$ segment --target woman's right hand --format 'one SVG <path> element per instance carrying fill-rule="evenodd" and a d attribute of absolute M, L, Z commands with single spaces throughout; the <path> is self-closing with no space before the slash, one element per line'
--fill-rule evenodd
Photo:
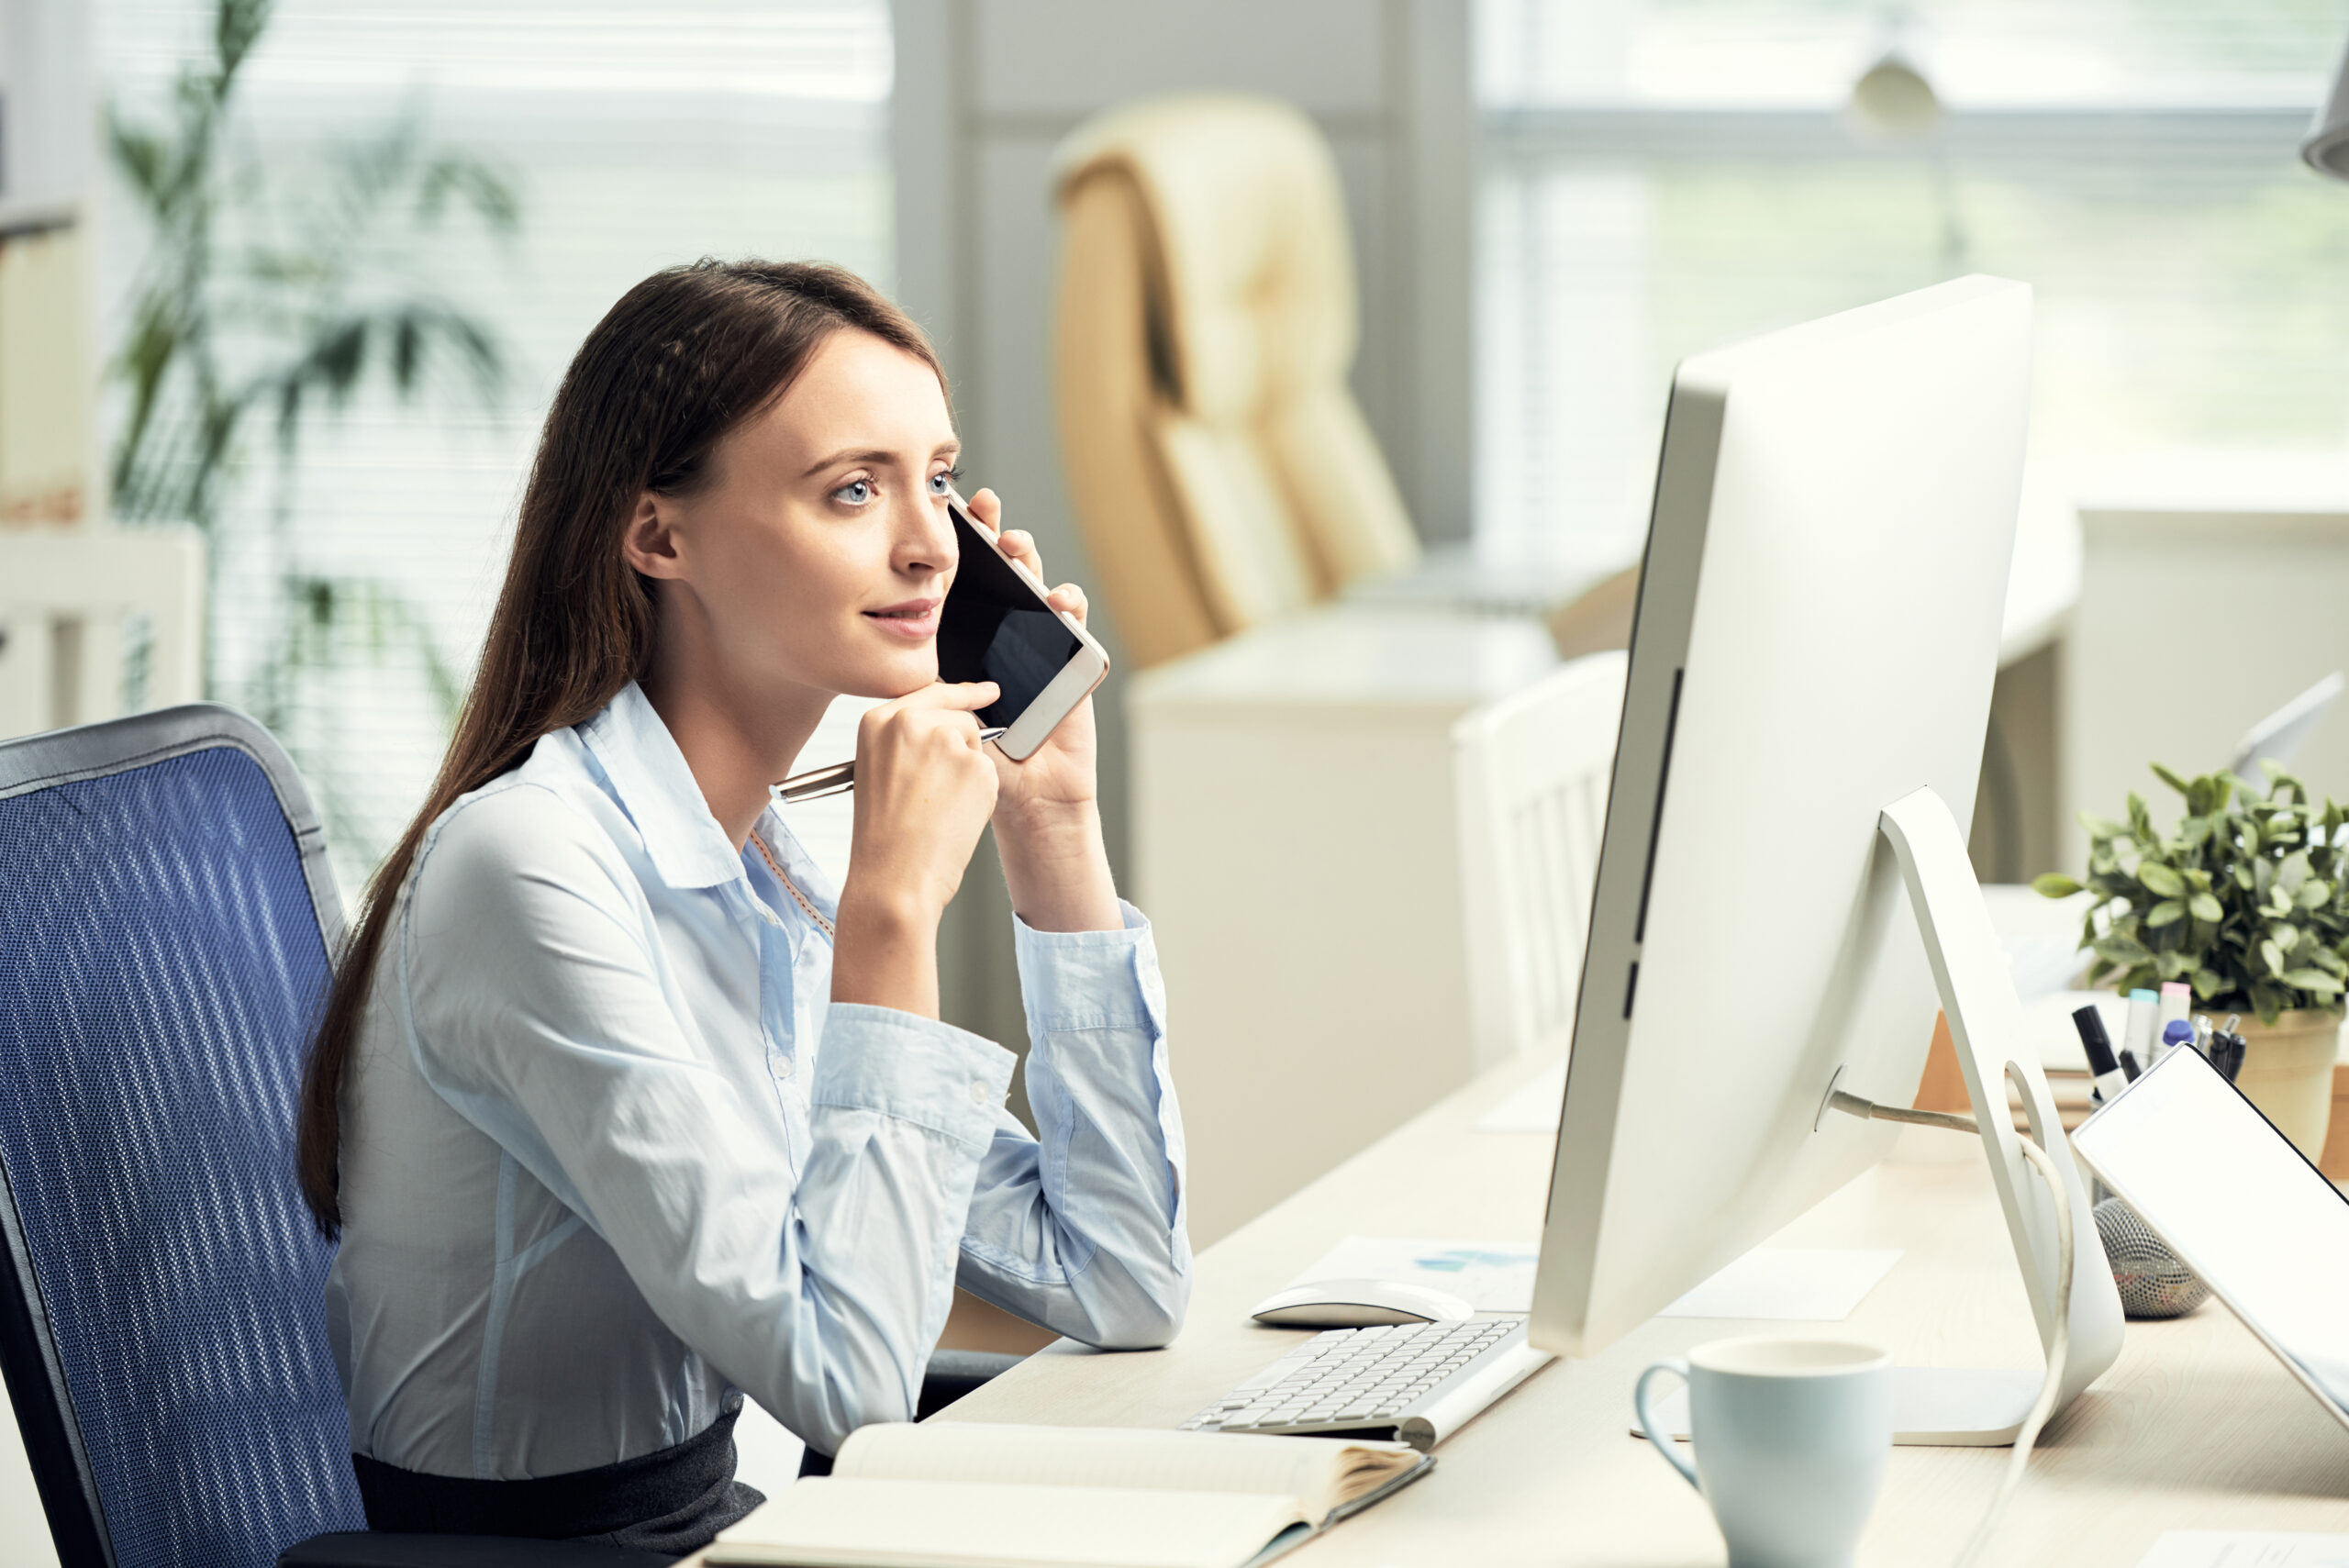
<path fill-rule="evenodd" d="M 938 684 L 875 707 L 861 719 L 856 757 L 851 868 L 841 894 L 836 929 L 832 998 L 937 1017 L 936 927 L 994 810 L 998 774 L 982 742 L 975 710 L 996 701 L 999 692 L 993 683 Z"/>

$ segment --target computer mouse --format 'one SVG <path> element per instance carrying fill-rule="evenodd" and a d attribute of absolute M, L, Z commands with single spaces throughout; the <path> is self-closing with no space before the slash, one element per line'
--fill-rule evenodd
<path fill-rule="evenodd" d="M 1475 1309 L 1463 1298 L 1427 1286 L 1391 1281 L 1356 1278 L 1317 1281 L 1288 1287 L 1262 1301 L 1250 1314 L 1255 1321 L 1276 1327 L 1337 1329 L 1468 1320 Z"/>

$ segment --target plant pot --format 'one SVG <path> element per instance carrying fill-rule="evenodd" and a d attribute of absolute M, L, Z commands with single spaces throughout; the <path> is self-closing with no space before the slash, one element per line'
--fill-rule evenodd
<path fill-rule="evenodd" d="M 2273 1026 L 2249 1017 L 2238 1027 L 2248 1047 L 2236 1084 L 2248 1099 L 2312 1162 L 2322 1153 L 2331 1119 L 2334 1064 L 2339 1057 L 2343 1016 L 2335 1012 L 2310 1010 L 2282 1012 Z"/>

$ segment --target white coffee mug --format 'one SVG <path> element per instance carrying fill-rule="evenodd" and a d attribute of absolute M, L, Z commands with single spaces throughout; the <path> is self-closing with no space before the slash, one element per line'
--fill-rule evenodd
<path fill-rule="evenodd" d="M 1751 1338 L 1714 1342 L 1646 1367 L 1634 1387 L 1634 1404 L 1642 1432 L 1707 1501 L 1728 1544 L 1730 1568 L 1847 1568 L 1876 1497 L 1892 1440 L 1891 1382 L 1886 1352 L 1865 1344 L 1814 1340 Z M 1687 1381 L 1695 1466 L 1683 1460 L 1652 1408 L 1651 1385 L 1664 1373 Z"/>

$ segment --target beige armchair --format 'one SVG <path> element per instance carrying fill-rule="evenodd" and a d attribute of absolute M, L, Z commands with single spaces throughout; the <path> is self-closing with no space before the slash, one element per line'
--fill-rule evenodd
<path fill-rule="evenodd" d="M 1232 95 L 1186 95 L 1147 100 L 1088 122 L 1059 150 L 1056 184 L 1063 222 L 1057 306 L 1055 372 L 1063 464 L 1095 574 L 1135 665 L 1151 666 L 1326 598 L 1358 579 L 1410 566 L 1419 546 L 1388 468 L 1346 383 L 1357 343 L 1357 296 L 1341 195 L 1328 145 L 1303 114 L 1274 100 Z"/>

